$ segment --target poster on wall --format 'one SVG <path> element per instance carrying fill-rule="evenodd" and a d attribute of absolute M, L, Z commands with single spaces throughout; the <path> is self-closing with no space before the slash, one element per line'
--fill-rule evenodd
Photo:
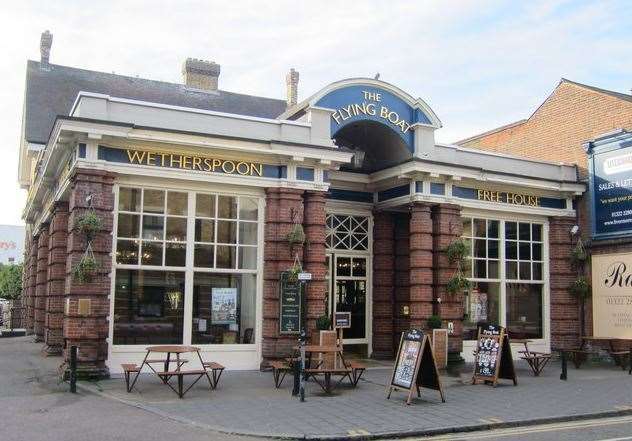
<path fill-rule="evenodd" d="M 595 337 L 619 338 L 628 339 L 632 338 L 632 253 L 624 254 L 610 254 L 606 255 L 592 254 L 592 291 L 593 313 L 593 333 Z"/>
<path fill-rule="evenodd" d="M 595 239 L 614 237 L 632 233 L 632 150 L 628 145 L 621 149 L 622 144 L 617 144 L 597 147 L 592 151 L 589 158 L 590 172 L 590 190 L 592 201 L 592 232 Z"/>
<path fill-rule="evenodd" d="M 212 324 L 236 324 L 237 318 L 237 288 L 212 288 L 212 303 L 211 320 Z"/>
<path fill-rule="evenodd" d="M 470 296 L 470 321 L 475 323 L 483 321 L 487 321 L 487 293 L 483 293 L 476 289 L 472 289 Z"/>

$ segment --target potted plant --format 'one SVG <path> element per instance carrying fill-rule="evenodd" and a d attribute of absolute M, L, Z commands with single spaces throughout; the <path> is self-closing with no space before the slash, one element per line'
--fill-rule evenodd
<path fill-rule="evenodd" d="M 427 324 L 432 333 L 432 346 L 438 368 L 444 368 L 447 366 L 448 336 L 448 329 L 442 329 L 442 318 L 438 315 L 432 315 L 427 319 Z"/>

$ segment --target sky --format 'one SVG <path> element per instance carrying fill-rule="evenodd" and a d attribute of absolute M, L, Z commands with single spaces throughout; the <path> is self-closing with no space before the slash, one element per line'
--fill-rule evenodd
<path fill-rule="evenodd" d="M 629 94 L 632 87 L 632 1 L 449 1 L 312 1 L 137 1 L 23 1 L 0 5 L 0 78 L 0 187 L 5 209 L 0 210 L 0 224 L 20 224 L 26 193 L 16 184 L 26 65 L 27 59 L 39 60 L 39 34 L 48 29 L 54 34 L 51 63 L 172 82 L 181 82 L 181 64 L 189 56 L 221 63 L 220 89 L 285 99 L 285 75 L 291 67 L 300 72 L 299 101 L 332 82 L 349 77 L 372 77 L 379 72 L 380 78 L 427 102 L 444 124 L 436 133 L 437 142 L 452 142 L 529 116 L 563 78 Z"/>

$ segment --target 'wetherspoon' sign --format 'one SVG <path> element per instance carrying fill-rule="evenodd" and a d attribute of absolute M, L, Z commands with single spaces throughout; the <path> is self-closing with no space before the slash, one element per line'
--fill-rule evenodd
<path fill-rule="evenodd" d="M 201 171 L 206 172 L 216 172 L 228 174 L 235 174 L 247 176 L 263 176 L 263 165 L 251 162 L 227 160 L 202 156 L 170 153 L 161 153 L 148 151 L 127 149 L 126 153 L 130 164 L 153 166 Z"/>
<path fill-rule="evenodd" d="M 339 108 L 330 116 L 339 124 L 355 116 L 367 115 L 381 118 L 388 121 L 399 129 L 403 133 L 407 133 L 412 125 L 399 115 L 397 111 L 391 109 L 386 105 L 382 103 L 382 95 L 381 93 L 362 90 L 362 102 L 353 103 Z"/>

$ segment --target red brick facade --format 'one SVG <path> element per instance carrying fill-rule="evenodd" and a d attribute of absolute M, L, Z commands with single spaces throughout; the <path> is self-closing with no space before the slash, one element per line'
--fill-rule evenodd
<path fill-rule="evenodd" d="M 394 250 L 395 226 L 393 215 L 387 212 L 375 212 L 373 221 L 373 306 L 373 322 L 372 326 L 373 338 L 373 353 L 376 358 L 389 358 L 393 356 L 393 299 L 395 267 Z"/>
<path fill-rule="evenodd" d="M 48 224 L 43 224 L 41 233 L 38 238 L 36 280 L 34 310 L 34 325 L 35 341 L 44 341 L 44 332 L 45 310 L 47 283 L 48 279 L 48 247 L 49 243 L 48 230 Z"/>
<path fill-rule="evenodd" d="M 431 216 L 431 206 L 427 204 L 415 204 L 411 207 L 410 216 L 410 270 L 409 274 L 410 286 L 410 328 L 426 328 L 427 320 L 433 313 L 433 304 L 434 300 L 433 287 L 433 224 Z"/>
<path fill-rule="evenodd" d="M 49 228 L 49 243 L 48 276 L 45 309 L 45 327 L 44 331 L 45 351 L 52 356 L 61 354 L 63 346 L 63 327 L 64 297 L 66 273 L 68 220 L 68 203 L 60 202 L 55 205 Z"/>

